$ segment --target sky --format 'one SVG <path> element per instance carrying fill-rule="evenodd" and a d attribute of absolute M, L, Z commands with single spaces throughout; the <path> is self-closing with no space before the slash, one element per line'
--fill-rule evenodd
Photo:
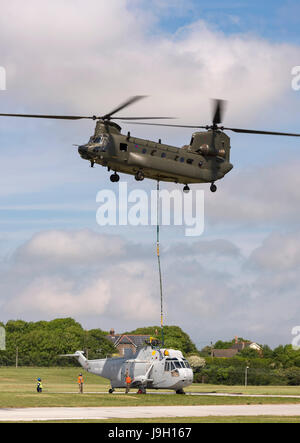
<path fill-rule="evenodd" d="M 103 115 L 134 94 L 149 96 L 126 110 L 129 115 L 168 115 L 177 117 L 176 123 L 202 125 L 211 123 L 211 98 L 220 98 L 228 101 L 224 122 L 225 126 L 299 133 L 300 92 L 292 89 L 292 68 L 300 65 L 300 6 L 298 1 L 235 1 L 127 0 L 53 0 L 42 4 L 37 0 L 7 2 L 0 0 L 0 66 L 6 70 L 6 90 L 0 90 L 0 112 L 90 115 Z M 99 226 L 96 221 L 98 191 L 105 189 L 115 190 L 107 171 L 99 166 L 92 169 L 81 159 L 73 145 L 87 142 L 94 129 L 94 121 L 61 121 L 1 118 L 0 123 L 0 321 L 21 318 L 28 321 L 72 316 L 87 328 L 114 329 L 119 332 L 160 323 L 160 303 L 155 241 L 156 231 L 154 226 Z M 185 237 L 183 227 L 165 226 L 161 229 L 161 252 L 166 324 L 178 325 L 188 333 L 199 348 L 219 339 L 229 340 L 237 336 L 273 346 L 292 342 L 291 330 L 300 323 L 298 295 L 300 291 L 299 194 L 300 145 L 298 139 L 230 133 L 234 168 L 218 185 L 217 194 L 210 193 L 208 185 L 192 185 L 193 190 L 205 190 L 205 228 L 201 237 Z M 177 146 L 189 143 L 192 130 L 122 125 L 123 132 Z M 141 189 L 149 194 L 156 184 L 148 180 L 137 184 L 131 176 L 120 175 L 130 190 Z M 178 185 L 161 184 L 165 190 L 181 189 Z"/>

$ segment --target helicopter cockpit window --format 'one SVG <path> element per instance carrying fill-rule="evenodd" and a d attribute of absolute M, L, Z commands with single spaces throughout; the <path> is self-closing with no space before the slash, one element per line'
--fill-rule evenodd
<path fill-rule="evenodd" d="M 103 135 L 99 138 L 98 144 L 99 142 L 100 146 L 100 147 L 102 151 L 105 151 L 107 147 L 108 143 L 108 139 L 109 140 L 107 136 Z"/>
<path fill-rule="evenodd" d="M 175 366 L 175 362 L 171 360 L 167 360 L 165 364 L 165 371 L 167 372 L 175 370 L 175 368 L 178 366 Z"/>
<path fill-rule="evenodd" d="M 191 368 L 190 364 L 189 363 L 185 358 L 183 361 L 185 365 L 186 368 Z"/>
<path fill-rule="evenodd" d="M 128 148 L 128 145 L 125 143 L 120 143 L 120 151 L 123 152 L 127 152 Z"/>
<path fill-rule="evenodd" d="M 99 137 L 91 137 L 89 141 L 89 143 L 91 143 L 99 145 L 101 151 L 104 151 L 106 149 L 108 142 L 108 137 L 104 135 L 103 135 Z"/>

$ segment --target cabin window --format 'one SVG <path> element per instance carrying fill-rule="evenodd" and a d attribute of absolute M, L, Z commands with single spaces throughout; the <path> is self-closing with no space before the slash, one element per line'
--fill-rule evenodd
<path fill-rule="evenodd" d="M 124 143 L 120 143 L 120 151 L 123 152 L 127 152 L 128 150 L 128 145 Z"/>
<path fill-rule="evenodd" d="M 183 163 L 185 160 L 182 156 L 180 159 L 180 163 L 181 161 Z"/>
<path fill-rule="evenodd" d="M 192 159 L 187 159 L 187 163 L 190 164 L 192 164 L 194 160 Z"/>
<path fill-rule="evenodd" d="M 146 154 L 147 153 L 147 149 L 144 148 L 142 151 L 143 154 Z"/>
<path fill-rule="evenodd" d="M 200 168 L 203 166 L 203 162 L 201 160 L 198 165 Z"/>
<path fill-rule="evenodd" d="M 162 158 L 166 158 L 166 153 L 162 153 L 161 156 Z"/>

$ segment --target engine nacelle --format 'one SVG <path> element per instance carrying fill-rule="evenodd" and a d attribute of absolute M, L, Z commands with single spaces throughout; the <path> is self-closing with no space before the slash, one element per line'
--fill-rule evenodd
<path fill-rule="evenodd" d="M 226 158 L 226 150 L 224 149 L 215 149 L 214 147 L 207 144 L 204 144 L 200 146 L 197 152 L 198 152 L 204 156 L 212 156 Z"/>
<path fill-rule="evenodd" d="M 194 133 L 190 145 L 190 149 L 204 156 L 219 157 L 223 158 L 229 161 L 230 157 L 230 139 L 224 132 L 220 131 L 215 131 L 209 130 L 206 132 L 198 132 Z"/>

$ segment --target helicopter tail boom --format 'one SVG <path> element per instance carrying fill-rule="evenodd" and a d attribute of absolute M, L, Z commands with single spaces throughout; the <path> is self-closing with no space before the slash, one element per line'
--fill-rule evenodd
<path fill-rule="evenodd" d="M 73 354 L 68 354 L 60 355 L 60 357 L 75 358 L 83 368 L 86 368 L 88 364 L 88 361 L 83 354 L 83 352 L 81 351 L 77 351 Z"/>

